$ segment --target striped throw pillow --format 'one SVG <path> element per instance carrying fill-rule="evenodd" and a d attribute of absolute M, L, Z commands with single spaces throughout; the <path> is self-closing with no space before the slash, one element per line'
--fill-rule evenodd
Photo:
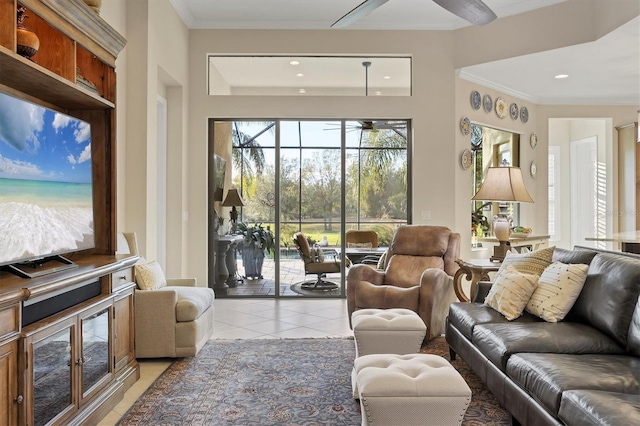
<path fill-rule="evenodd" d="M 515 253 L 511 251 L 507 252 L 499 270 L 496 274 L 494 280 L 497 280 L 506 267 L 511 267 L 517 271 L 526 274 L 532 274 L 540 276 L 543 272 L 551 263 L 555 246 L 526 253 Z"/>
<path fill-rule="evenodd" d="M 557 322 L 562 320 L 573 306 L 579 295 L 584 285 L 587 275 L 588 265 L 582 264 L 566 264 L 559 262 L 554 262 L 546 268 L 540 277 L 538 285 L 526 307 L 527 311 L 543 319 L 548 322 Z"/>
<path fill-rule="evenodd" d="M 486 298 L 484 303 L 504 315 L 510 321 L 519 317 L 524 310 L 537 285 L 539 276 L 534 274 L 528 274 L 519 272 L 513 267 L 507 267 L 502 270 L 502 274 L 496 278 Z"/>

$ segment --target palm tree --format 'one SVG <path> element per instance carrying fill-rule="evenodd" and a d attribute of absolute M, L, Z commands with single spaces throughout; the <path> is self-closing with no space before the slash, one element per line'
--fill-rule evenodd
<path fill-rule="evenodd" d="M 272 131 L 276 122 L 242 122 L 234 121 L 232 131 L 232 160 L 235 168 L 239 169 L 242 180 L 241 187 L 244 188 L 253 186 L 256 177 L 262 175 L 266 164 L 263 149 L 257 141 L 259 136 L 268 131 Z M 253 136 L 243 132 L 240 128 L 250 125 L 265 125 L 263 129 Z"/>

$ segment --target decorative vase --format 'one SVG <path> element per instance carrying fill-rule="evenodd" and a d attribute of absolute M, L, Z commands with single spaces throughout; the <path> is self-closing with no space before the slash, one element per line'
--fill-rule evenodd
<path fill-rule="evenodd" d="M 83 2 L 89 6 L 92 10 L 98 14 L 100 13 L 101 6 L 102 4 L 102 0 L 83 0 Z"/>
<path fill-rule="evenodd" d="M 39 37 L 32 31 L 24 25 L 24 20 L 28 18 L 26 14 L 26 8 L 23 6 L 17 6 L 17 18 L 16 41 L 17 46 L 16 53 L 29 59 L 37 53 L 40 45 Z"/>
<path fill-rule="evenodd" d="M 255 250 L 249 247 L 244 247 L 242 250 L 243 265 L 245 270 L 245 277 L 248 279 L 262 279 L 262 268 L 264 260 L 264 253 L 260 250 Z"/>

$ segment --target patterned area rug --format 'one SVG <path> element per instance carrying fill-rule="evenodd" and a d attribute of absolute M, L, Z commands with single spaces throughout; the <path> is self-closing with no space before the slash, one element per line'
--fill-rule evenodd
<path fill-rule="evenodd" d="M 283 339 L 279 340 L 211 340 L 196 357 L 180 359 L 172 364 L 131 408 L 118 424 L 122 426 L 139 425 L 333 425 L 353 426 L 361 424 L 359 404 L 352 399 L 350 376 L 355 349 L 353 339 Z M 473 392 L 473 398 L 462 425 L 510 425 L 510 416 L 498 404 L 462 360 L 453 363 L 467 381 Z M 448 348 L 443 338 L 438 338 L 422 350 L 426 353 L 435 353 L 448 356 Z"/>

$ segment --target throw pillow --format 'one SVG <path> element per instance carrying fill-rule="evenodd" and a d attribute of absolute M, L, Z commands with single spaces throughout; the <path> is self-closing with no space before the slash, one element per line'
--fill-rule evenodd
<path fill-rule="evenodd" d="M 154 290 L 166 286 L 166 279 L 160 266 L 156 261 L 152 261 L 145 264 L 136 264 L 134 268 L 135 272 L 135 279 L 139 289 L 142 290 Z"/>
<path fill-rule="evenodd" d="M 559 262 L 554 262 L 544 270 L 539 280 L 538 285 L 526 307 L 527 311 L 543 319 L 548 322 L 557 322 L 562 320 L 573 306 L 579 295 L 584 285 L 586 278 L 588 269 L 588 265 L 580 264 L 567 264 Z"/>
<path fill-rule="evenodd" d="M 513 267 L 506 267 L 500 276 L 495 279 L 490 291 L 485 299 L 485 304 L 504 315 L 510 321 L 519 317 L 524 310 L 537 285 L 539 276 L 534 274 L 521 273 Z"/>
<path fill-rule="evenodd" d="M 540 276 L 547 266 L 551 264 L 553 254 L 555 247 L 550 247 L 527 253 L 515 253 L 508 250 L 500 268 L 496 274 L 494 280 L 497 280 L 506 267 L 512 267 L 517 271 L 526 274 L 532 274 Z"/>

